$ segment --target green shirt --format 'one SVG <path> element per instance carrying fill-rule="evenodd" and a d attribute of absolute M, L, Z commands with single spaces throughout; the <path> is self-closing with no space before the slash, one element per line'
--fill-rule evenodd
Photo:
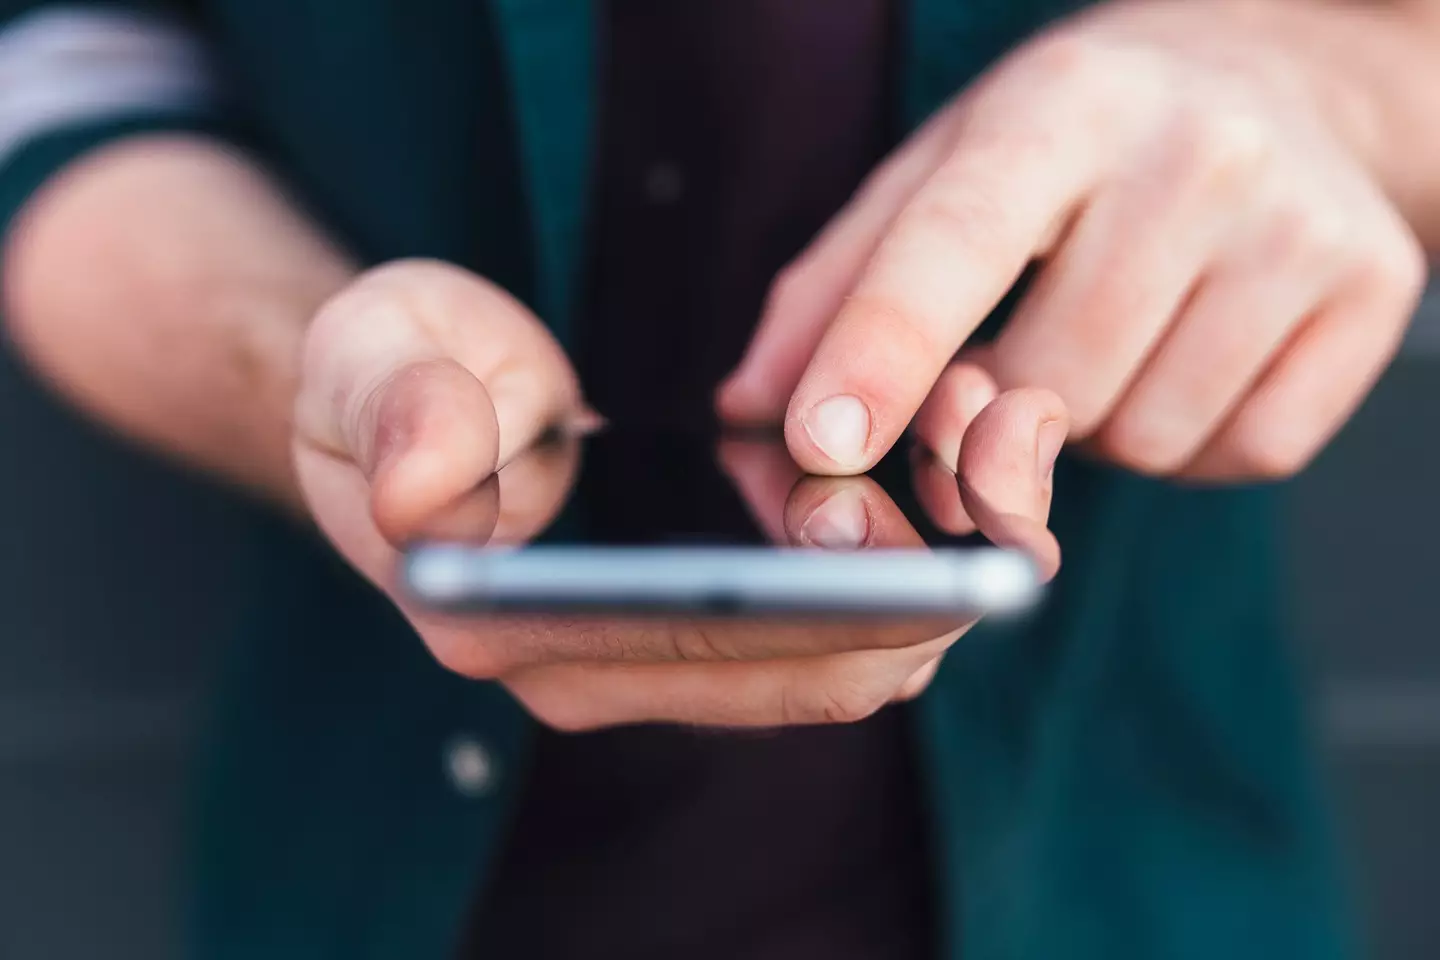
<path fill-rule="evenodd" d="M 935 831 L 946 952 L 969 960 L 1336 957 L 1349 952 L 1325 824 L 1277 603 L 1272 492 L 1255 489 L 1193 491 L 1066 459 L 1058 469 L 1053 523 L 1067 562 L 1041 616 L 1023 625 L 978 627 L 955 648 L 915 713 Z M 524 773 L 531 722 L 500 688 L 446 675 L 394 612 L 323 547 L 289 532 L 265 531 L 276 560 L 253 591 L 253 618 L 229 665 L 197 794 L 192 941 L 199 956 L 344 957 L 445 956 L 499 846 Z M 459 262 L 499 281 L 530 303 L 565 338 L 582 254 L 595 38 L 586 0 L 207 0 L 192 4 L 234 75 L 238 97 L 224 112 L 149 113 L 67 128 L 33 140 L 0 168 L 0 226 L 55 169 L 96 144 L 140 130 L 197 129 L 236 139 L 266 163 L 317 219 L 367 261 L 425 255 Z M 913 0 L 907 24 L 900 114 L 910 128 L 1062 5 L 1031 0 Z M 440 760 L 454 742 L 481 746 L 492 776 L 473 790 L 456 790 Z M 46 3 L 0 0 L 0 24 Z"/>

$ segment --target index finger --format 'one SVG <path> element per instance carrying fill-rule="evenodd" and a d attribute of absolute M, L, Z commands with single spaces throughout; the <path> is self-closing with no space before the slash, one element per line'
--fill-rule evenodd
<path fill-rule="evenodd" d="M 857 473 L 869 468 L 896 442 L 948 362 L 1009 289 L 1097 178 L 1103 148 L 1075 117 L 1054 109 L 1036 112 L 1007 126 L 987 120 L 988 108 L 962 129 L 952 154 L 902 208 L 834 322 L 822 338 L 792 398 L 786 417 L 786 438 L 792 453 L 805 469 L 818 473 Z"/>

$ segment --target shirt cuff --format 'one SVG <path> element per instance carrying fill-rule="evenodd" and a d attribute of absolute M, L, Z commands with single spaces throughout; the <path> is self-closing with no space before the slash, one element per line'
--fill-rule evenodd
<path fill-rule="evenodd" d="M 38 188 L 65 165 L 91 149 L 123 137 L 152 132 L 220 132 L 213 118 L 219 114 L 220 92 L 211 60 L 202 38 L 181 23 L 146 13 L 143 8 L 92 1 L 37 4 L 27 13 L 7 21 L 0 31 L 0 240 L 13 228 L 15 215 Z"/>

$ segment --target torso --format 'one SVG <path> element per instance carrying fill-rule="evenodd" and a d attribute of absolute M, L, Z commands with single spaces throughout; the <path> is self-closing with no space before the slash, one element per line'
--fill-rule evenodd
<path fill-rule="evenodd" d="M 851 726 L 732 737 L 651 726 L 576 736 L 541 734 L 533 776 L 510 845 L 471 932 L 471 956 L 598 957 L 909 959 L 932 954 L 928 842 L 906 712 L 894 708 Z M 763 0 L 612 0 L 607 4 L 597 201 L 590 294 L 583 321 L 581 356 L 588 396 L 601 411 L 620 420 L 695 421 L 709 416 L 713 387 L 739 358 L 772 277 L 840 207 L 887 146 L 892 2 L 813 0 L 776 4 Z M 616 525 L 643 522 L 648 497 L 636 487 L 629 517 L 611 518 Z"/>

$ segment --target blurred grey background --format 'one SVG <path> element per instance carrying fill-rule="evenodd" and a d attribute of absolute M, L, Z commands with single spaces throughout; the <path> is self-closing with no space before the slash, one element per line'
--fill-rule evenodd
<path fill-rule="evenodd" d="M 1297 619 L 1320 693 L 1317 701 L 1358 897 L 1364 906 L 1368 941 L 1377 960 L 1427 960 L 1440 954 L 1440 704 L 1440 636 L 1436 616 L 1440 588 L 1440 374 L 1440 291 L 1432 291 L 1413 327 L 1404 352 L 1351 425 L 1294 486 L 1289 519 Z"/>
<path fill-rule="evenodd" d="M 224 584 L 265 561 L 265 544 L 252 531 L 246 508 L 103 437 L 48 398 L 0 351 L 0 959 L 166 958 L 177 950 L 165 921 L 180 887 L 177 824 L 197 686 L 212 653 L 203 638 L 223 635 L 240 614 Z M 1433 892 L 1440 884 L 1440 650 L 1433 615 L 1440 487 L 1440 302 L 1427 303 L 1403 356 L 1349 430 L 1295 486 L 1289 516 L 1302 644 L 1320 694 L 1316 704 L 1372 955 L 1382 960 L 1428 960 L 1440 951 L 1440 913 Z M 227 544 L 220 553 L 199 545 Z"/>

